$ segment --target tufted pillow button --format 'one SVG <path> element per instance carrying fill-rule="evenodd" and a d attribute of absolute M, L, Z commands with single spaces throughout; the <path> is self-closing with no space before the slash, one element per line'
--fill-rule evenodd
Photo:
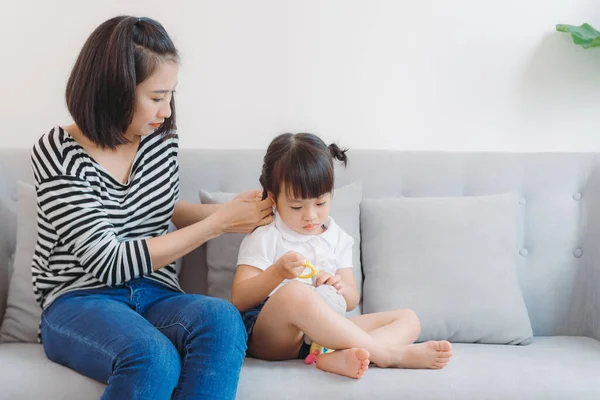
<path fill-rule="evenodd" d="M 528 254 L 528 250 L 524 248 L 523 248 L 519 250 L 519 254 L 524 257 L 526 257 Z"/>
<path fill-rule="evenodd" d="M 519 204 L 521 205 L 525 205 L 527 201 L 526 198 L 520 198 L 519 200 Z"/>
<path fill-rule="evenodd" d="M 581 193 L 578 192 L 573 194 L 573 198 L 575 201 L 579 201 L 582 197 Z"/>
<path fill-rule="evenodd" d="M 578 248 L 574 250 L 573 254 L 576 258 L 580 258 L 581 257 L 583 253 L 582 249 Z"/>

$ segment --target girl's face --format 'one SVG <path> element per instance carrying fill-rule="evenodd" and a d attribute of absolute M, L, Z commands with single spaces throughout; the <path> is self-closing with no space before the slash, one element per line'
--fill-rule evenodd
<path fill-rule="evenodd" d="M 318 198 L 310 199 L 294 199 L 291 194 L 287 194 L 286 185 L 282 185 L 280 194 L 274 203 L 277 210 L 283 222 L 291 229 L 298 233 L 308 235 L 318 235 L 324 232 L 323 224 L 327 222 L 330 211 L 331 193 L 327 193 Z M 268 195 L 274 201 L 272 194 Z"/>
<path fill-rule="evenodd" d="M 171 117 L 171 111 L 170 102 L 178 81 L 178 63 L 171 61 L 167 61 L 160 64 L 152 75 L 142 82 L 136 87 L 134 116 L 125 136 L 131 140 L 136 138 L 136 136 L 145 136 L 158 129 L 165 119 Z"/>

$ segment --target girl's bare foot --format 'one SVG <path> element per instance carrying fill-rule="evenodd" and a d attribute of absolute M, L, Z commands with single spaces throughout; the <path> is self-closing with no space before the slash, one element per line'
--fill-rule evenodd
<path fill-rule="evenodd" d="M 451 342 L 445 341 L 432 341 L 404 346 L 397 350 L 391 352 L 390 356 L 389 365 L 379 365 L 377 366 L 388 368 L 423 369 L 440 369 L 446 366 L 452 356 L 452 347 Z"/>
<path fill-rule="evenodd" d="M 352 378 L 358 379 L 362 377 L 368 368 L 370 362 L 369 359 L 370 355 L 367 350 L 359 348 L 339 350 L 332 353 L 323 354 L 318 356 L 316 363 L 318 368 L 324 371 L 334 373 Z"/>

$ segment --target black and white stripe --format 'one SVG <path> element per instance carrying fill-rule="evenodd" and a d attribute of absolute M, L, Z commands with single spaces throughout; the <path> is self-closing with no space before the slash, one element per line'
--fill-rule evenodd
<path fill-rule="evenodd" d="M 37 195 L 38 238 L 33 259 L 32 274 L 35 297 L 44 309 L 60 295 L 69 291 L 119 285 L 131 279 L 143 276 L 161 282 L 174 289 L 180 290 L 174 263 L 153 272 L 146 239 L 167 233 L 174 206 L 179 197 L 178 162 L 178 139 L 175 134 L 165 138 L 155 133 L 143 138 L 132 166 L 129 182 L 123 184 L 115 180 L 103 167 L 96 163 L 78 143 L 59 126 L 41 137 L 34 147 L 31 157 Z"/>

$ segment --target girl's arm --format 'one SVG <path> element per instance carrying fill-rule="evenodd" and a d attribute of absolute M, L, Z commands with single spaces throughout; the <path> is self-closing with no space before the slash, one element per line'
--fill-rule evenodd
<path fill-rule="evenodd" d="M 356 282 L 352 268 L 341 268 L 336 271 L 336 275 L 340 277 L 343 282 L 342 294 L 346 301 L 347 305 L 347 311 L 350 311 L 357 307 L 360 300 L 360 294 Z"/>
<path fill-rule="evenodd" d="M 259 268 L 247 265 L 239 265 L 235 275 L 232 290 L 232 302 L 240 312 L 244 312 L 254 307 L 259 304 L 282 282 L 286 279 L 294 279 L 303 272 L 305 259 L 303 256 L 293 251 L 289 251 L 278 259 L 275 263 L 263 271 Z"/>
<path fill-rule="evenodd" d="M 250 265 L 239 265 L 235 275 L 232 290 L 232 297 L 231 301 L 240 312 L 244 312 L 254 307 L 262 302 L 284 279 L 283 275 L 278 271 L 275 263 L 264 271 Z"/>

